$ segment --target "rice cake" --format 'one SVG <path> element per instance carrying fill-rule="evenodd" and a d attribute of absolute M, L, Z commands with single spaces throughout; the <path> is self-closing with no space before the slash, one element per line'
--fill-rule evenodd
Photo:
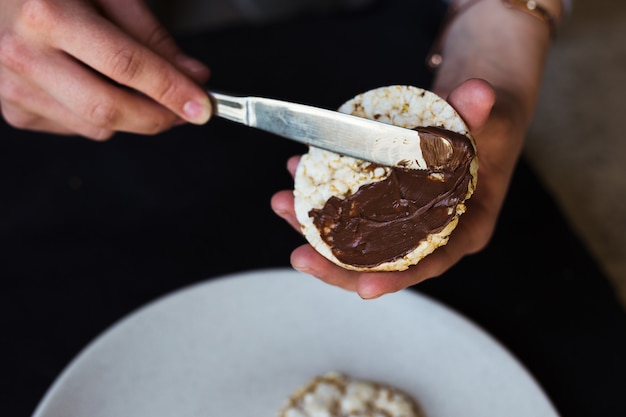
<path fill-rule="evenodd" d="M 354 378 L 338 372 L 331 372 L 313 378 L 309 383 L 298 389 L 291 395 L 284 406 L 279 410 L 278 417 L 423 417 L 423 414 L 414 398 L 397 388 L 387 384 Z"/>
<path fill-rule="evenodd" d="M 466 209 L 465 202 L 473 194 L 477 180 L 478 162 L 474 141 L 464 121 L 447 102 L 432 92 L 414 86 L 395 85 L 372 90 L 358 95 L 341 106 L 338 111 L 386 123 L 417 130 L 420 136 L 420 146 L 428 165 L 427 169 L 420 170 L 383 166 L 313 147 L 302 158 L 295 173 L 294 192 L 295 212 L 306 239 L 319 253 L 339 266 L 356 271 L 402 271 L 415 264 L 439 247 L 446 244 L 459 219 Z"/>

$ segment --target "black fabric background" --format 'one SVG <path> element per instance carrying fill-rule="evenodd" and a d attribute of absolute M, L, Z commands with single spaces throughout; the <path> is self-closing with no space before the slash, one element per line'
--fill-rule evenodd
<path fill-rule="evenodd" d="M 289 252 L 304 241 L 270 210 L 269 199 L 275 191 L 293 186 L 285 167 L 287 157 L 305 150 L 300 145 L 215 118 L 204 127 L 184 126 L 154 137 L 120 134 L 105 143 L 19 131 L 0 123 L 0 324 L 3 330 L 0 386 L 4 416 L 28 416 L 62 369 L 91 340 L 116 321 L 152 299 L 189 284 L 234 271 L 289 265 Z M 442 277 L 421 284 L 413 289 L 435 297 L 469 317 L 505 344 L 538 379 L 563 416 L 626 416 L 626 320 L 612 288 L 528 165 L 521 160 L 497 230 L 488 249 L 465 259 Z M 393 0 L 356 15 L 304 18 L 270 27 L 237 28 L 185 37 L 180 42 L 188 52 L 205 60 L 214 72 L 208 87 L 235 93 L 273 97 L 331 108 L 368 89 L 391 84 L 410 84 L 428 88 L 431 79 L 422 62 L 443 11 L 439 4 Z"/>

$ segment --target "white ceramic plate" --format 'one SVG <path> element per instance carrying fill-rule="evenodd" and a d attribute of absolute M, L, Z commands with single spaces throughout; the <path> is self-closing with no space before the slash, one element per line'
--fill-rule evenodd
<path fill-rule="evenodd" d="M 34 417 L 217 417 L 274 417 L 285 399 L 297 388 L 316 375 L 333 370 L 394 385 L 414 395 L 428 417 L 558 417 L 549 399 L 522 365 L 496 341 L 475 325 L 439 303 L 413 292 L 406 291 L 369 301 L 292 270 L 278 269 L 232 275 L 185 288 L 148 304 L 105 332 L 79 354 L 57 379 L 37 408 Z"/>

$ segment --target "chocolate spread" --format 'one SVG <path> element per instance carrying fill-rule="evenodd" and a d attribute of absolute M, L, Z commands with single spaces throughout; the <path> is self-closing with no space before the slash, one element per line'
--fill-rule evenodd
<path fill-rule="evenodd" d="M 428 235 L 440 232 L 456 215 L 456 206 L 465 200 L 471 179 L 470 164 L 476 154 L 469 137 L 437 127 L 421 127 L 416 129 L 420 133 L 422 153 L 429 168 L 425 170 L 415 170 L 394 167 L 387 179 L 362 186 L 357 192 L 342 199 L 332 196 L 321 209 L 313 209 L 309 212 L 324 241 L 328 244 L 336 258 L 344 263 L 362 267 L 371 267 L 400 258 L 414 250 Z"/>

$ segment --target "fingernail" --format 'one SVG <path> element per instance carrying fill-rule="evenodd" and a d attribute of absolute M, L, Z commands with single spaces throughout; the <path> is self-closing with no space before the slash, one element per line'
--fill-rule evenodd
<path fill-rule="evenodd" d="M 211 115 L 210 104 L 208 100 L 206 100 L 206 103 L 201 103 L 197 101 L 192 101 L 185 102 L 183 109 L 184 114 L 186 115 L 188 120 L 192 123 L 197 124 L 202 124 L 206 123 L 209 119 Z"/>
<path fill-rule="evenodd" d="M 362 285 L 357 288 L 357 292 L 360 297 L 365 300 L 372 300 L 381 297 L 383 294 L 375 288 L 369 285 Z"/>
<path fill-rule="evenodd" d="M 381 294 L 366 294 L 358 293 L 359 296 L 364 300 L 373 300 L 381 297 L 383 295 Z"/>

